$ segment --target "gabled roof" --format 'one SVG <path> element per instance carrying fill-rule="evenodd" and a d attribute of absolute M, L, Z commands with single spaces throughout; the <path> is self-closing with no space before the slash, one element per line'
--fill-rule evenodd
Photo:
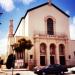
<path fill-rule="evenodd" d="M 22 17 L 15 31 L 14 36 L 15 34 L 16 33 L 19 26 L 23 18 L 24 19 L 26 17 L 27 13 L 36 9 L 49 4 L 48 2 L 45 3 L 32 8 L 27 10 L 26 14 Z M 62 10 L 52 3 L 50 4 L 54 7 L 66 16 L 69 17 L 71 17 L 67 14 Z"/>

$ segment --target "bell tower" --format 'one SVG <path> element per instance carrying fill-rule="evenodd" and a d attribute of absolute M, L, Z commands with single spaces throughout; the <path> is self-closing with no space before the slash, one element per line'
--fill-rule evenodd
<path fill-rule="evenodd" d="M 11 37 L 13 36 L 13 19 L 11 19 L 9 23 L 9 29 L 8 36 Z"/>
<path fill-rule="evenodd" d="M 9 24 L 8 37 L 8 48 L 7 46 L 8 53 L 6 54 L 10 55 L 9 54 L 13 53 L 13 47 L 12 46 L 14 42 L 14 38 L 13 29 L 13 19 L 10 19 Z"/>

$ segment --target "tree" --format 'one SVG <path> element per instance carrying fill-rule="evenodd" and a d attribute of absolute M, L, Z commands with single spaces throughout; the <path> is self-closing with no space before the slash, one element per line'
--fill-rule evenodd
<path fill-rule="evenodd" d="M 26 49 L 30 50 L 31 49 L 33 45 L 31 41 L 32 40 L 27 40 L 24 38 L 21 39 L 20 40 L 19 38 L 18 43 L 14 43 L 14 50 L 17 51 L 21 51 Z"/>
<path fill-rule="evenodd" d="M 11 54 L 10 54 L 7 59 L 6 64 L 7 69 L 9 69 L 14 68 L 15 62 L 15 55 Z"/>
<path fill-rule="evenodd" d="M 25 58 L 25 52 L 26 49 L 29 50 L 31 49 L 33 45 L 31 41 L 32 40 L 27 40 L 24 38 L 22 38 L 18 40 L 18 43 L 15 43 L 14 46 L 14 50 L 17 52 L 23 52 L 24 57 L 22 58 Z M 25 59 L 24 60 L 24 65 L 25 63 Z"/>
<path fill-rule="evenodd" d="M 32 44 L 31 40 L 27 40 L 23 38 L 19 40 L 18 40 L 20 48 L 22 49 L 20 50 L 25 50 L 26 49 L 30 50 L 33 45 Z"/>

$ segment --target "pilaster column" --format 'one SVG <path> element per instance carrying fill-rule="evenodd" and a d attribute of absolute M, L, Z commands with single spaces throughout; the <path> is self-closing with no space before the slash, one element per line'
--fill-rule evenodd
<path fill-rule="evenodd" d="M 40 66 L 40 50 L 39 39 L 35 39 L 35 49 L 34 47 L 35 51 L 34 49 L 35 53 L 35 54 L 34 58 L 36 59 L 34 59 L 36 63 L 36 65 Z"/>
<path fill-rule="evenodd" d="M 50 63 L 50 53 L 49 44 L 47 44 L 47 49 L 46 53 L 47 51 L 46 56 L 46 60 L 48 66 Z"/>
<path fill-rule="evenodd" d="M 60 64 L 59 53 L 59 46 L 60 45 L 56 44 L 56 64 Z"/>
<path fill-rule="evenodd" d="M 65 51 L 64 49 L 65 55 L 65 59 L 66 65 L 71 65 L 71 61 L 68 57 L 70 56 L 68 55 L 71 55 L 70 49 L 70 45 L 69 47 L 70 43 L 69 40 L 66 40 L 65 43 Z M 69 51 L 69 52 L 68 53 L 68 51 Z"/>

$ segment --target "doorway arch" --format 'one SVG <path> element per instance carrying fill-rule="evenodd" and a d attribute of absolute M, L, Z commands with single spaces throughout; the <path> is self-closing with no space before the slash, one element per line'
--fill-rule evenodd
<path fill-rule="evenodd" d="M 40 64 L 41 66 L 45 66 L 46 64 L 46 44 L 45 43 L 41 43 L 40 46 Z"/>
<path fill-rule="evenodd" d="M 55 64 L 55 56 L 56 46 L 53 42 L 51 45 L 50 43 L 50 64 Z"/>

